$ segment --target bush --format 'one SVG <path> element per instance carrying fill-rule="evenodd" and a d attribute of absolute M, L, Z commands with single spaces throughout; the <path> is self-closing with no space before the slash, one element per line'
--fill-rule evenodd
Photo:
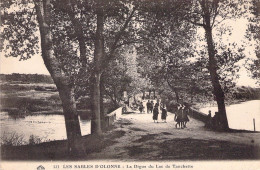
<path fill-rule="evenodd" d="M 18 135 L 18 134 L 14 132 L 15 133 L 10 134 L 4 133 L 2 137 L 1 135 L 1 146 L 18 146 L 26 144 L 25 139 L 24 141 L 24 136 L 22 135 Z"/>
<path fill-rule="evenodd" d="M 34 135 L 30 135 L 28 143 L 27 140 L 26 142 L 23 135 L 19 135 L 15 132 L 11 133 L 12 134 L 5 133 L 1 136 L 0 141 L 1 146 L 13 146 L 30 145 L 34 145 L 44 142 L 42 138 L 39 137 Z"/>
<path fill-rule="evenodd" d="M 42 139 L 39 137 L 32 135 L 30 135 L 29 141 L 28 145 L 33 145 L 38 144 L 42 142 Z"/>

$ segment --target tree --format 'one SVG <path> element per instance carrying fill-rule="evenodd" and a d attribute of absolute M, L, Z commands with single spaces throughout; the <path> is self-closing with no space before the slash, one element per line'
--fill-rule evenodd
<path fill-rule="evenodd" d="M 67 1 L 64 3 L 61 1 L 56 1 L 55 7 L 60 10 L 56 12 L 61 12 L 69 19 L 59 18 L 57 22 L 62 19 L 64 25 L 61 27 L 65 28 L 66 34 L 61 36 L 73 41 L 71 44 L 73 44 L 74 48 L 79 47 L 80 55 L 80 62 L 75 57 L 74 60 L 81 64 L 79 65 L 80 69 L 78 73 L 74 74 L 73 79 L 76 75 L 76 82 L 83 83 L 84 89 L 90 92 L 90 95 L 93 100 L 92 125 L 92 134 L 102 135 L 101 126 L 101 120 L 105 116 L 101 113 L 102 107 L 102 91 L 101 78 L 103 73 L 108 66 L 108 63 L 115 58 L 115 52 L 119 49 L 132 42 L 128 42 L 131 36 L 126 39 L 126 33 L 130 33 L 131 29 L 129 26 L 134 13 L 135 9 L 131 10 L 132 7 L 131 2 L 115 1 L 111 0 L 109 1 L 90 1 L 83 3 L 80 1 Z M 88 81 L 84 80 L 85 74 L 89 74 L 87 77 Z M 88 56 L 92 56 L 90 61 L 85 59 Z M 68 28 L 68 20 L 72 26 Z M 73 51 L 72 47 L 69 51 Z M 72 29 L 72 31 L 66 31 Z M 58 41 L 62 41 L 59 38 Z"/>
<path fill-rule="evenodd" d="M 52 18 L 50 8 L 51 10 L 51 5 L 50 1 L 46 0 L 41 2 L 35 2 L 36 13 L 37 15 L 37 19 L 39 23 L 39 27 L 41 38 L 41 42 L 42 56 L 46 66 L 52 77 L 56 85 L 59 92 L 60 97 L 62 101 L 63 108 L 65 119 L 66 128 L 69 145 L 69 152 L 75 152 L 76 148 L 75 143 L 77 139 L 81 134 L 79 122 L 75 102 L 74 89 L 69 79 L 64 76 L 64 71 L 59 68 L 59 64 L 57 60 L 54 55 L 54 52 L 52 46 L 52 34 L 50 28 L 51 21 L 49 20 Z"/>
<path fill-rule="evenodd" d="M 40 44 L 42 56 L 44 63 L 57 87 L 62 103 L 65 120 L 66 129 L 68 141 L 68 152 L 73 153 L 76 149 L 76 145 L 75 143 L 77 139 L 81 134 L 79 122 L 75 103 L 74 92 L 73 84 L 71 79 L 67 76 L 62 64 L 58 59 L 54 52 L 53 39 L 51 29 L 52 25 L 51 21 L 53 17 L 52 9 L 52 5 L 49 0 L 35 1 L 31 1 L 6 1 L 0 5 L 5 9 L 2 16 L 4 28 L 3 36 L 7 44 L 4 49 L 7 56 L 11 56 L 16 57 L 20 56 L 20 60 L 25 60 L 30 58 L 30 57 L 38 52 L 38 47 L 39 39 L 41 40 L 41 44 Z M 10 11 L 11 7 L 17 8 L 17 10 Z M 38 31 L 39 29 L 40 37 L 38 35 Z"/>
<path fill-rule="evenodd" d="M 130 28 L 130 22 L 133 17 L 136 10 L 136 7 L 127 2 L 115 1 L 98 1 L 96 8 L 97 24 L 95 40 L 94 61 L 94 98 L 93 96 L 94 104 L 94 110 L 95 116 L 92 116 L 96 119 L 94 120 L 95 126 L 95 132 L 98 136 L 102 134 L 100 120 L 100 115 L 102 114 L 100 111 L 100 79 L 103 73 L 108 66 L 108 63 L 115 58 L 115 54 L 117 50 L 127 44 L 132 43 L 132 41 L 128 42 L 131 37 L 125 38 L 126 34 L 131 32 L 129 26 Z M 122 25 L 118 23 L 117 19 L 123 20 Z M 115 29 L 119 31 L 116 32 L 114 31 Z M 111 28 L 111 25 L 115 27 Z M 107 25 L 105 24 L 110 23 Z"/>
<path fill-rule="evenodd" d="M 185 87 L 180 84 L 184 83 L 181 75 L 182 69 L 187 61 L 187 57 L 191 57 L 192 49 L 192 39 L 195 31 L 189 23 L 185 22 L 184 18 L 186 9 L 190 5 L 180 1 L 176 1 L 167 0 L 158 2 L 156 1 L 148 2 L 142 11 L 144 21 L 142 35 L 145 40 L 138 48 L 141 71 L 143 75 L 149 77 L 155 89 L 159 89 L 161 87 L 169 86 L 175 94 L 177 102 L 179 102 L 179 95 L 180 87 Z M 186 66 L 188 67 L 188 63 Z"/>
<path fill-rule="evenodd" d="M 226 114 L 225 101 L 225 97 L 223 89 L 220 82 L 220 77 L 218 72 L 218 68 L 217 50 L 216 45 L 213 39 L 213 28 L 218 25 L 224 20 L 232 18 L 241 17 L 245 13 L 247 6 L 247 2 L 230 1 L 218 0 L 212 0 L 208 1 L 204 0 L 196 0 L 190 2 L 194 4 L 190 11 L 190 14 L 187 19 L 190 23 L 203 28 L 205 32 L 205 38 L 207 43 L 208 63 L 208 67 L 210 74 L 212 84 L 213 88 L 213 92 L 217 102 L 218 107 L 218 111 L 220 116 L 221 129 L 226 130 L 229 128 Z M 218 58 L 222 58 L 224 56 L 220 55 Z M 222 26 L 221 31 L 225 30 Z"/>
<path fill-rule="evenodd" d="M 249 28 L 248 26 L 246 38 L 248 38 L 250 42 L 254 41 L 255 46 L 254 48 L 256 56 L 256 58 L 254 59 L 249 59 L 247 62 L 247 69 L 252 73 L 251 76 L 252 78 L 257 80 L 258 86 L 260 83 L 260 61 L 260 39 L 260 33 L 259 35 L 260 29 L 260 2 L 257 0 L 253 0 L 252 3 L 252 7 L 251 5 L 250 11 L 252 15 L 249 19 Z"/>
<path fill-rule="evenodd" d="M 129 88 L 130 84 L 132 81 L 131 77 L 127 73 L 127 65 L 126 56 L 123 56 L 119 54 L 118 55 L 116 58 L 116 60 L 111 61 L 109 64 L 109 69 L 105 69 L 107 70 L 103 73 L 104 85 L 104 90 L 106 95 L 110 98 L 114 105 L 116 107 L 120 106 L 121 98 L 122 100 L 122 95 L 124 91 L 128 91 L 128 93 L 130 89 Z"/>

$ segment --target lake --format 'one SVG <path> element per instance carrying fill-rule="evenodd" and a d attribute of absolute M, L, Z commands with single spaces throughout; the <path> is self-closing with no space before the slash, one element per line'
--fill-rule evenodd
<path fill-rule="evenodd" d="M 234 104 L 227 106 L 226 107 L 227 116 L 229 127 L 233 129 L 248 130 L 254 131 L 253 120 L 254 118 L 255 120 L 256 131 L 260 131 L 260 100 L 250 100 L 252 101 L 241 102 L 243 103 Z M 218 111 L 217 107 L 204 107 L 206 108 L 201 108 L 200 111 L 206 114 L 208 114 L 208 112 L 210 109 L 213 117 L 214 115 L 214 113 Z"/>
<path fill-rule="evenodd" d="M 28 142 L 31 135 L 32 135 L 36 136 L 40 138 L 44 141 L 55 140 L 60 140 L 67 139 L 65 127 L 65 120 L 63 115 L 43 115 L 27 116 L 24 118 L 19 118 L 15 119 L 9 116 L 7 112 L 0 112 L 0 117 L 1 137 L 4 135 L 10 136 L 11 134 L 15 133 L 20 136 L 21 134 L 23 137 L 25 142 Z M 80 123 L 81 131 L 82 135 L 87 135 L 91 133 L 91 128 L 90 130 L 91 125 L 90 120 L 84 120 L 80 119 Z"/>

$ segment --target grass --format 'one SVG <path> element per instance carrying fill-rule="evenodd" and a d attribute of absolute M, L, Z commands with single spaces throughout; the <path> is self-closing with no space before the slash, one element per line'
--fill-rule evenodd
<path fill-rule="evenodd" d="M 4 132 L 2 136 L 1 134 L 0 141 L 1 148 L 2 147 L 9 147 L 13 146 L 11 147 L 26 145 L 30 146 L 33 145 L 39 144 L 46 141 L 47 140 L 42 140 L 44 139 L 34 135 L 30 135 L 29 139 L 30 140 L 26 141 L 23 135 L 20 135 L 15 132 L 14 132 L 10 134 L 8 134 Z"/>
<path fill-rule="evenodd" d="M 11 84 L 7 83 L 5 84 L 1 84 L 0 89 L 1 87 L 1 91 L 3 91 L 11 93 L 18 91 L 25 91 L 34 90 L 35 87 L 33 86 L 28 86 L 17 84 Z"/>
<path fill-rule="evenodd" d="M 18 135 L 18 134 L 14 132 L 15 133 L 9 134 L 5 133 L 1 136 L 0 140 L 1 146 L 18 146 L 25 145 L 26 143 L 24 139 L 24 136 L 22 135 Z"/>
<path fill-rule="evenodd" d="M 33 139 L 33 143 L 32 141 L 30 145 L 15 146 L 11 145 L 2 145 L 0 149 L 1 149 L 1 159 L 4 160 L 86 160 L 90 153 L 100 152 L 106 147 L 115 144 L 115 139 L 121 137 L 126 133 L 119 131 L 110 131 L 109 136 L 100 137 L 92 135 L 83 136 L 77 140 L 77 150 L 79 151 L 74 154 L 76 155 L 69 155 L 67 152 L 67 144 L 68 146 L 67 140 L 62 140 L 45 142 L 37 144 L 38 143 L 34 143 L 36 139 Z"/>

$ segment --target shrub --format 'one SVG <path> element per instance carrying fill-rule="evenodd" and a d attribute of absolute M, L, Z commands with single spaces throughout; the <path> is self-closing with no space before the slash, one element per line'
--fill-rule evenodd
<path fill-rule="evenodd" d="M 1 146 L 18 146 L 26 144 L 25 139 L 24 141 L 24 137 L 23 135 L 19 135 L 15 132 L 10 134 L 4 133 L 2 137 L 1 135 Z"/>
<path fill-rule="evenodd" d="M 32 135 L 30 135 L 29 141 L 28 145 L 33 145 L 38 144 L 42 142 L 42 139 L 40 137 Z"/>

